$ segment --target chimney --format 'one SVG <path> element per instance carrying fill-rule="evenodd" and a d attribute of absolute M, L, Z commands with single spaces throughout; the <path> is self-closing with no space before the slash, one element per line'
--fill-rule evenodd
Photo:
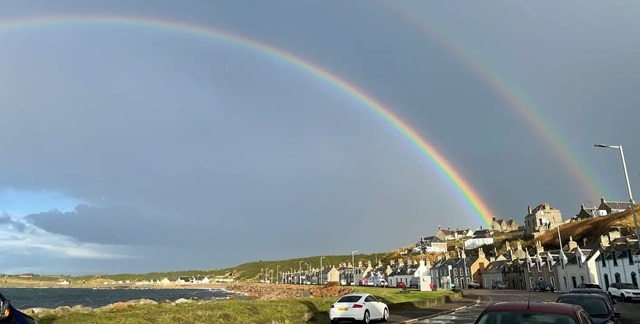
<path fill-rule="evenodd" d="M 536 241 L 536 249 L 538 253 L 540 253 L 544 252 L 544 250 L 543 246 L 542 246 L 540 241 Z"/>
<path fill-rule="evenodd" d="M 399 257 L 397 261 L 399 266 L 400 266 L 404 265 L 403 260 L 400 258 Z"/>
<path fill-rule="evenodd" d="M 441 225 L 438 225 L 438 229 L 441 230 Z"/>
<path fill-rule="evenodd" d="M 368 267 L 372 267 L 372 263 L 369 259 L 367 262 Z"/>
<path fill-rule="evenodd" d="M 586 236 L 584 239 L 583 237 L 583 247 L 586 247 L 587 240 Z"/>
<path fill-rule="evenodd" d="M 395 262 L 392 258 L 389 262 L 390 265 L 394 265 L 395 263 Z"/>
<path fill-rule="evenodd" d="M 483 250 L 481 249 L 483 248 L 479 248 L 478 250 L 478 254 L 479 258 L 485 258 L 485 254 Z"/>
<path fill-rule="evenodd" d="M 358 267 L 361 268 L 363 267 L 363 264 L 361 260 L 358 262 Z"/>
<path fill-rule="evenodd" d="M 600 244 L 601 244 L 603 248 L 607 247 L 611 244 L 610 243 L 608 235 L 601 235 L 600 238 Z"/>
<path fill-rule="evenodd" d="M 492 221 L 495 222 L 496 221 L 496 217 L 494 217 L 496 216 L 492 217 Z"/>
<path fill-rule="evenodd" d="M 448 230 L 451 231 L 451 227 L 449 225 Z"/>
<path fill-rule="evenodd" d="M 380 260 L 378 260 L 378 267 L 382 267 L 382 261 Z"/>
<path fill-rule="evenodd" d="M 528 215 L 531 215 L 532 212 L 530 206 L 528 206 Z"/>
<path fill-rule="evenodd" d="M 570 238 L 568 245 L 569 245 L 569 251 L 570 251 L 576 248 L 577 246 L 578 248 L 578 244 L 574 241 L 573 240 L 571 235 Z"/>

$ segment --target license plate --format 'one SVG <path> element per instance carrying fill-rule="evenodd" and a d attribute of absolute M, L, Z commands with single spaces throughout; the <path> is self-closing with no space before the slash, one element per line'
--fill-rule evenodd
<path fill-rule="evenodd" d="M 347 311 L 348 309 L 348 307 L 341 307 L 337 310 L 342 311 Z"/>

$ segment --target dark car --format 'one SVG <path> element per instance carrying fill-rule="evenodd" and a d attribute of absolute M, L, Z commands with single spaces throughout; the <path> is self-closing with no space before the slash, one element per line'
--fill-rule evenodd
<path fill-rule="evenodd" d="M 619 323 L 620 319 L 620 313 L 615 312 L 612 306 L 604 296 L 592 294 L 575 294 L 567 293 L 569 294 L 564 294 L 558 297 L 557 302 L 561 303 L 577 305 L 586 310 L 594 324 Z"/>
<path fill-rule="evenodd" d="M 506 289 L 508 288 L 506 283 L 499 281 L 494 281 L 492 284 L 492 289 Z"/>
<path fill-rule="evenodd" d="M 589 283 L 581 283 L 575 288 L 595 288 L 600 289 L 602 290 L 601 286 L 597 285 L 599 284 Z"/>
<path fill-rule="evenodd" d="M 508 324 L 531 323 L 577 324 L 592 324 L 586 311 L 580 306 L 571 304 L 534 302 L 502 302 L 490 305 L 483 310 L 474 323 L 477 324 Z"/>
<path fill-rule="evenodd" d="M 542 280 L 539 280 L 533 284 L 532 290 L 535 291 L 539 291 L 544 292 L 548 291 L 552 292 L 556 291 L 554 290 L 556 289 L 547 282 Z"/>
<path fill-rule="evenodd" d="M 585 294 L 593 294 L 600 295 L 606 297 L 612 306 L 616 304 L 616 301 L 613 299 L 611 297 L 608 293 L 601 289 L 593 288 L 574 288 L 576 289 L 572 289 L 569 293 Z"/>
<path fill-rule="evenodd" d="M 6 299 L 1 293 L 0 296 L 0 323 L 5 324 L 37 324 L 36 320 L 29 316 L 23 313 L 11 305 L 10 300 Z"/>

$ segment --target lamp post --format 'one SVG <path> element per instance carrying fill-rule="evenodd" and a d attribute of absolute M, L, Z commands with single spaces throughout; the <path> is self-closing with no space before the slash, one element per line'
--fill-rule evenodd
<path fill-rule="evenodd" d="M 638 228 L 637 218 L 635 210 L 635 205 L 632 193 L 629 179 L 625 160 L 622 145 L 611 145 L 595 144 L 594 147 L 605 148 L 611 148 L 619 150 L 623 166 L 624 173 L 626 181 L 629 197 L 634 223 L 635 233 L 636 238 L 640 243 L 640 232 Z"/>
<path fill-rule="evenodd" d="M 354 254 L 358 252 L 357 250 L 351 252 L 352 258 L 352 274 L 351 283 L 354 284 L 355 284 L 355 265 Z"/>
<path fill-rule="evenodd" d="M 279 273 L 279 269 L 280 265 L 277 265 L 276 272 L 276 284 L 279 284 L 280 282 Z"/>
<path fill-rule="evenodd" d="M 301 284 L 301 280 L 302 268 L 301 266 L 304 261 L 300 260 L 302 261 L 299 261 L 299 273 L 298 271 L 299 284 Z"/>
<path fill-rule="evenodd" d="M 320 257 L 320 267 L 319 276 L 319 280 L 318 284 L 323 284 L 322 276 L 323 266 L 322 260 L 326 257 L 325 256 L 321 256 L 323 257 Z"/>

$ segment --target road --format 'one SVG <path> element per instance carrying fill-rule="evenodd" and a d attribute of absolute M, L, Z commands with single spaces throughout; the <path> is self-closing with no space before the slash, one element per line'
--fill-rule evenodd
<path fill-rule="evenodd" d="M 468 296 L 474 295 L 480 297 L 481 301 L 477 306 L 471 306 L 455 312 L 428 319 L 418 321 L 417 323 L 462 324 L 472 323 L 487 305 L 494 302 L 511 301 L 527 301 L 529 297 L 529 292 L 521 290 L 465 290 L 465 295 Z M 640 301 L 626 302 L 619 301 L 615 306 L 617 311 L 622 313 L 621 324 L 640 324 Z M 546 292 L 533 292 L 531 295 L 531 301 L 544 302 L 548 302 L 555 301 L 559 294 Z"/>

